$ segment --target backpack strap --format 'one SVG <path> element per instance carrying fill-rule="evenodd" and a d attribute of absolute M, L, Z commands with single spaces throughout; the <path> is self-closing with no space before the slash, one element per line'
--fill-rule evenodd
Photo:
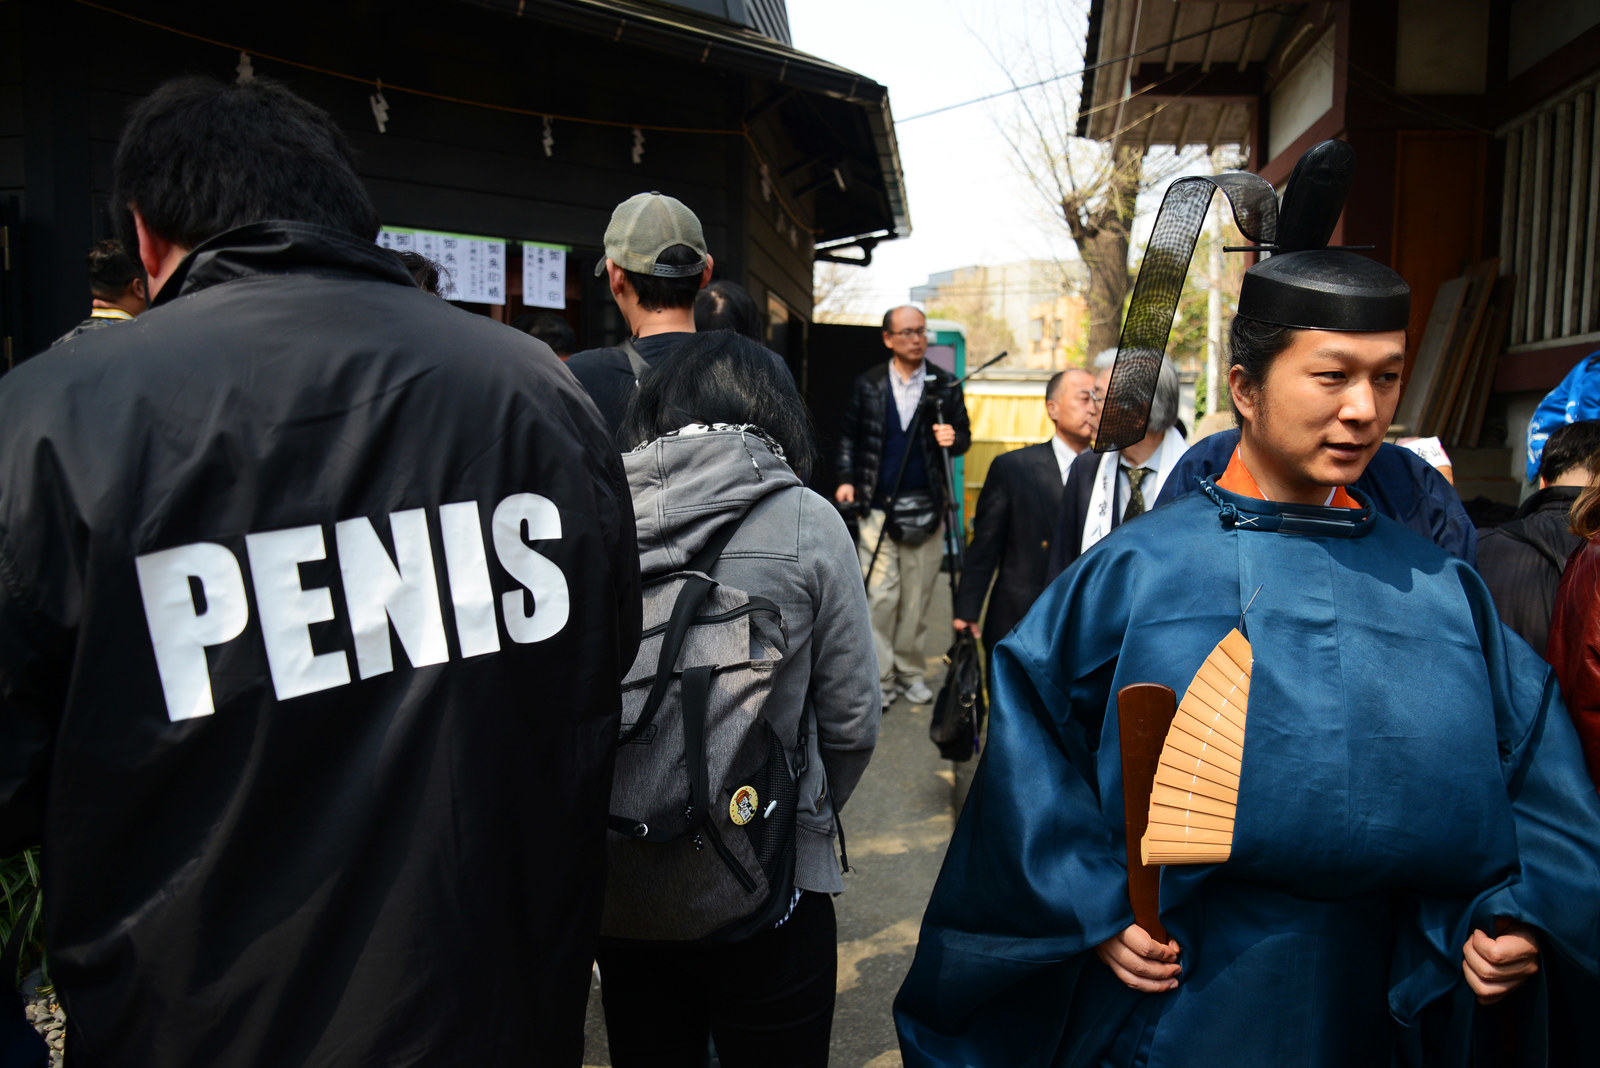
<path fill-rule="evenodd" d="M 716 584 L 713 580 L 699 575 L 690 575 L 675 601 L 666 626 L 656 674 L 651 690 L 636 722 L 619 739 L 618 746 L 628 744 L 644 729 L 653 722 L 663 700 L 686 635 L 700 607 Z"/>
<path fill-rule="evenodd" d="M 619 746 L 630 742 L 653 721 L 664 698 L 686 636 L 701 606 L 717 583 L 704 575 L 709 572 L 743 521 L 743 517 L 736 521 L 726 524 L 688 561 L 683 570 L 702 573 L 689 576 L 674 603 L 665 631 L 656 675 L 650 692 L 637 720 L 619 739 Z"/>
<path fill-rule="evenodd" d="M 724 525 L 707 542 L 684 566 L 684 570 L 701 572 L 708 575 L 734 535 L 745 519 L 742 515 L 738 520 Z"/>
<path fill-rule="evenodd" d="M 635 379 L 636 386 L 641 377 L 650 370 L 650 365 L 642 356 L 635 345 L 632 337 L 624 341 L 620 347 L 627 358 Z"/>

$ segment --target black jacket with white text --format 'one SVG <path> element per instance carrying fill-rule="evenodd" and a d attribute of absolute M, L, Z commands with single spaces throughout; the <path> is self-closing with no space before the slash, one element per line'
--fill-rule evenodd
<path fill-rule="evenodd" d="M 0 379 L 0 855 L 42 841 L 47 954 L 68 1015 L 69 1064 L 187 1066 L 576 1064 L 602 894 L 605 825 L 622 674 L 634 657 L 640 623 L 635 527 L 622 465 L 590 401 L 543 343 L 418 290 L 391 253 L 347 235 L 299 223 L 257 223 L 213 238 L 189 254 L 146 315 L 58 346 Z"/>

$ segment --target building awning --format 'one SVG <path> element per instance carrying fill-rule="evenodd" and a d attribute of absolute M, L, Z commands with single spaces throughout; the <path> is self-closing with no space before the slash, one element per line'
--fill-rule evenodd
<path fill-rule="evenodd" d="M 637 0 L 460 0 L 511 15 L 744 76 L 771 89 L 766 99 L 756 103 L 745 121 L 754 129 L 758 122 L 776 121 L 798 149 L 798 159 L 781 163 L 782 178 L 807 215 L 817 244 L 833 244 L 868 235 L 907 236 L 911 230 L 906 191 L 887 88 L 867 77 L 731 23 Z"/>
<path fill-rule="evenodd" d="M 1077 125 L 1077 135 L 1133 147 L 1245 144 L 1251 141 L 1254 104 L 1264 89 L 1266 67 L 1284 29 L 1295 21 L 1305 5 L 1187 2 L 1168 0 L 1092 0 L 1086 42 L 1086 66 Z"/>

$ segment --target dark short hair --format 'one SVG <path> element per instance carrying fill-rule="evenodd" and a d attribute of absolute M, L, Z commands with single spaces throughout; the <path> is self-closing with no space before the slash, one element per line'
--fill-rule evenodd
<path fill-rule="evenodd" d="M 1229 368 L 1237 366 L 1243 373 L 1246 381 L 1253 389 L 1259 389 L 1274 359 L 1289 347 L 1301 330 L 1297 328 L 1268 323 L 1236 314 L 1229 326 Z M 1236 408 L 1234 414 L 1236 422 L 1242 420 Z M 1233 407 L 1230 391 L 1229 406 Z"/>
<path fill-rule="evenodd" d="M 926 313 L 911 304 L 894 306 L 885 313 L 882 324 L 882 332 L 886 334 L 893 333 L 893 315 L 900 310 L 911 310 L 924 317 L 926 323 Z"/>
<path fill-rule="evenodd" d="M 92 295 L 103 299 L 110 299 L 120 296 L 134 280 L 144 276 L 143 269 L 137 258 L 129 253 L 123 243 L 113 238 L 97 242 L 89 251 L 87 257 L 87 268 Z"/>
<path fill-rule="evenodd" d="M 391 250 L 411 276 L 418 288 L 437 296 L 441 295 L 441 281 L 442 269 L 439 264 L 413 250 Z"/>
<path fill-rule="evenodd" d="M 553 312 L 526 312 L 516 317 L 510 325 L 544 342 L 560 356 L 571 356 L 577 349 L 577 340 L 575 331 L 563 317 Z"/>
<path fill-rule="evenodd" d="M 642 307 L 651 311 L 690 308 L 701 286 L 702 273 L 698 273 L 683 277 L 659 277 L 623 270 Z M 670 246 L 661 252 L 656 263 L 667 266 L 688 266 L 704 258 L 690 246 L 680 244 Z"/>
<path fill-rule="evenodd" d="M 1553 482 L 1578 466 L 1584 467 L 1593 474 L 1600 465 L 1600 420 L 1584 420 L 1562 425 L 1550 433 L 1542 452 L 1538 472 L 1539 477 L 1547 482 Z"/>
<path fill-rule="evenodd" d="M 780 444 L 789 465 L 803 482 L 809 479 L 815 457 L 809 413 L 787 369 L 776 355 L 756 342 L 729 330 L 696 333 L 672 350 L 671 356 L 643 376 L 622 418 L 617 443 L 626 450 L 692 423 L 754 424 Z"/>
<path fill-rule="evenodd" d="M 694 300 L 695 327 L 697 331 L 730 330 L 758 341 L 762 340 L 759 310 L 753 297 L 743 286 L 729 280 L 716 280 L 698 292 Z"/>
<path fill-rule="evenodd" d="M 323 226 L 374 241 L 379 223 L 377 212 L 355 170 L 349 141 L 328 114 L 272 80 L 258 78 L 244 85 L 226 84 L 205 77 L 186 77 L 165 83 L 134 106 L 126 125 L 113 164 L 114 204 L 136 207 L 153 233 L 184 248 L 192 248 L 222 232 L 263 220 L 289 220 Z"/>

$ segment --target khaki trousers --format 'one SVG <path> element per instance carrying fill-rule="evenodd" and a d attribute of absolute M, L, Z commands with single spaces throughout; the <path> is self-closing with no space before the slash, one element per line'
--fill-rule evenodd
<path fill-rule="evenodd" d="M 942 529 L 919 545 L 900 544 L 885 535 L 868 586 L 868 598 L 881 685 L 887 691 L 923 680 L 926 668 L 926 613 L 943 559 L 944 539 Z M 858 552 L 864 574 L 885 521 L 885 512 L 874 508 L 859 524 L 860 538 Z"/>

